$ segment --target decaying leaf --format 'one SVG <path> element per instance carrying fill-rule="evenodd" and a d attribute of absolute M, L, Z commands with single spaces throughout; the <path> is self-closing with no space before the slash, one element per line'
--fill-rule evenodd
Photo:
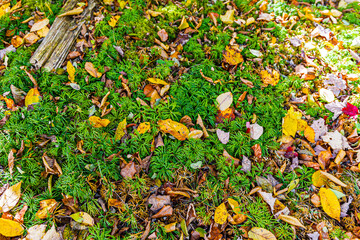
<path fill-rule="evenodd" d="M 86 62 L 85 65 L 85 70 L 92 76 L 96 78 L 100 78 L 102 75 L 102 73 L 98 72 L 98 70 L 94 67 L 93 63 L 90 62 Z"/>
<path fill-rule="evenodd" d="M 18 202 L 20 198 L 21 192 L 21 182 L 20 182 L 16 184 L 7 189 L 0 197 L 0 212 L 8 212 L 17 205 Z"/>
<path fill-rule="evenodd" d="M 243 62 L 243 58 L 239 50 L 236 49 L 232 47 L 226 46 L 226 49 L 224 55 L 223 53 L 224 62 L 228 63 L 230 65 L 236 65 L 242 62 Z"/>
<path fill-rule="evenodd" d="M 228 24 L 232 24 L 234 21 L 234 12 L 236 11 L 232 10 L 228 10 L 224 15 L 220 15 L 220 18 L 223 23 Z"/>
<path fill-rule="evenodd" d="M 6 237 L 13 237 L 20 236 L 23 232 L 24 230 L 22 226 L 18 222 L 14 221 L 8 219 L 0 218 L 0 234 L 1 234 Z"/>
<path fill-rule="evenodd" d="M 225 92 L 227 93 L 220 94 L 217 98 L 216 100 L 218 105 L 217 106 L 220 111 L 224 111 L 230 107 L 233 101 L 233 96 L 231 92 Z"/>
<path fill-rule="evenodd" d="M 160 209 L 159 212 L 158 212 L 154 215 L 151 217 L 155 219 L 156 218 L 160 218 L 164 217 L 171 216 L 173 212 L 173 208 L 170 206 L 166 205 Z"/>
<path fill-rule="evenodd" d="M 223 131 L 220 129 L 216 129 L 216 133 L 221 143 L 226 144 L 229 142 L 230 133 L 228 132 Z"/>
<path fill-rule="evenodd" d="M 121 173 L 120 171 L 122 177 L 127 178 L 133 178 L 134 174 L 135 176 L 136 170 L 135 165 L 133 161 L 129 162 L 129 163 L 125 165 L 125 167 L 121 169 Z"/>
<path fill-rule="evenodd" d="M 280 219 L 292 225 L 304 228 L 306 228 L 297 218 L 287 215 L 280 214 L 278 218 L 279 219 Z"/>
<path fill-rule="evenodd" d="M 28 107 L 29 105 L 38 104 L 40 101 L 41 97 L 40 93 L 37 88 L 33 88 L 31 89 L 30 89 L 25 98 L 25 106 Z"/>
<path fill-rule="evenodd" d="M 19 104 L 23 99 L 24 101 L 26 94 L 27 96 L 26 92 L 25 92 L 22 90 L 13 85 L 10 85 L 11 92 L 13 97 L 16 104 Z"/>
<path fill-rule="evenodd" d="M 59 15 L 57 16 L 60 17 L 69 16 L 81 14 L 83 12 L 83 8 L 81 7 L 77 7 L 79 8 L 75 8 L 69 11 Z"/>
<path fill-rule="evenodd" d="M 115 134 L 115 140 L 121 140 L 121 139 L 126 133 L 126 127 L 127 123 L 126 118 L 118 124 Z"/>
<path fill-rule="evenodd" d="M 93 127 L 98 128 L 105 127 L 111 122 L 107 119 L 102 119 L 96 116 L 91 116 L 89 119 L 90 122 Z"/>
<path fill-rule="evenodd" d="M 178 28 L 180 29 L 178 30 L 182 30 L 185 29 L 189 27 L 189 25 L 184 15 L 183 17 L 180 24 Z"/>
<path fill-rule="evenodd" d="M 280 79 L 280 74 L 275 70 L 272 71 L 272 73 L 270 73 L 266 70 L 262 70 L 260 74 L 261 76 L 261 78 L 264 84 L 264 87 L 267 87 L 269 85 L 275 86 L 279 81 Z"/>
<path fill-rule="evenodd" d="M 69 216 L 75 221 L 83 225 L 89 226 L 93 226 L 94 224 L 94 220 L 88 213 L 84 212 L 79 212 Z"/>
<path fill-rule="evenodd" d="M 137 129 L 137 131 L 140 133 L 138 134 L 143 134 L 149 131 L 150 129 L 150 122 L 144 122 L 140 124 L 139 125 Z"/>
<path fill-rule="evenodd" d="M 341 210 L 339 201 L 334 192 L 329 189 L 323 188 L 321 188 L 319 192 L 322 207 L 325 213 L 326 213 L 331 217 L 339 221 L 340 221 L 340 214 Z"/>
<path fill-rule="evenodd" d="M 250 127 L 250 135 L 252 139 L 256 140 L 260 138 L 263 133 L 263 127 L 256 123 L 255 124 L 251 124 Z"/>
<path fill-rule="evenodd" d="M 42 173 L 42 176 L 47 177 L 48 174 L 52 174 L 60 176 L 62 175 L 62 171 L 61 168 L 57 162 L 56 159 L 49 157 L 45 152 L 42 157 L 43 163 L 45 167 L 45 172 Z"/>
<path fill-rule="evenodd" d="M 228 213 L 226 209 L 225 203 L 220 204 L 216 209 L 215 212 L 214 221 L 218 224 L 224 224 L 226 221 L 228 217 Z"/>
<path fill-rule="evenodd" d="M 185 140 L 188 138 L 189 132 L 188 128 L 184 125 L 180 123 L 174 121 L 170 119 L 165 119 L 167 120 L 159 120 L 158 123 L 161 132 L 162 131 L 164 133 L 168 133 L 175 137 L 177 139 L 181 141 Z"/>
<path fill-rule="evenodd" d="M 313 185 L 317 187 L 321 187 L 325 185 L 326 185 L 327 179 L 324 175 L 321 174 L 321 171 L 317 171 L 313 173 L 312 177 L 312 181 Z"/>
<path fill-rule="evenodd" d="M 276 240 L 276 238 L 274 234 L 267 230 L 262 228 L 257 227 L 253 227 L 248 233 L 249 238 L 250 238 L 254 240 Z"/>
<path fill-rule="evenodd" d="M 108 23 L 111 27 L 115 27 L 117 23 L 120 18 L 120 16 L 112 16 L 108 22 Z"/>
<path fill-rule="evenodd" d="M 67 63 L 67 71 L 69 75 L 68 74 L 68 78 L 72 83 L 75 82 L 75 69 L 71 62 L 69 60 Z"/>
<path fill-rule="evenodd" d="M 45 19 L 40 20 L 33 24 L 32 28 L 31 28 L 30 32 L 35 32 L 42 29 L 48 25 L 49 23 L 49 19 L 47 18 L 43 18 Z"/>
<path fill-rule="evenodd" d="M 320 171 L 323 176 L 324 176 L 335 183 L 341 186 L 346 188 L 348 186 L 340 180 L 334 176 L 324 171 Z"/>
<path fill-rule="evenodd" d="M 37 217 L 40 219 L 44 219 L 48 217 L 53 213 L 56 208 L 58 204 L 58 202 L 54 199 L 46 199 L 48 200 L 44 200 L 40 201 L 40 208 L 36 214 L 36 218 Z"/>
<path fill-rule="evenodd" d="M 329 144 L 332 149 L 337 150 L 345 149 L 349 149 L 351 148 L 348 143 L 347 139 L 341 133 L 336 130 L 335 132 L 329 132 L 325 134 L 327 135 L 322 136 L 323 141 Z"/>

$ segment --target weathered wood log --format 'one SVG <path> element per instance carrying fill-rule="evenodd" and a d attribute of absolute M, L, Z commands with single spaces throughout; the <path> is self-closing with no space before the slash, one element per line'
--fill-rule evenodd
<path fill-rule="evenodd" d="M 37 68 L 37 69 L 42 67 L 49 71 L 59 68 L 62 64 L 66 58 L 69 52 L 73 46 L 80 33 L 82 26 L 86 21 L 90 19 L 93 10 L 96 5 L 96 0 L 89 0 L 88 5 L 81 14 L 76 17 L 72 16 L 57 17 L 51 27 L 47 35 L 44 39 L 31 58 L 29 62 Z M 63 8 L 63 12 L 66 12 L 74 8 L 78 2 L 78 0 L 68 0 L 65 4 Z"/>

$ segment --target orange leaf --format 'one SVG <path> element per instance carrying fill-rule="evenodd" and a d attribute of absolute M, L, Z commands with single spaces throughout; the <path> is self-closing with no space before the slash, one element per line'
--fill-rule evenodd
<path fill-rule="evenodd" d="M 105 127 L 111 122 L 107 119 L 102 119 L 98 117 L 94 116 L 91 116 L 89 119 L 90 123 L 96 128 Z"/>
<path fill-rule="evenodd" d="M 307 126 L 304 132 L 304 134 L 307 140 L 312 143 L 315 143 L 315 132 L 313 128 L 309 126 Z"/>
<path fill-rule="evenodd" d="M 226 50 L 223 56 L 225 62 L 231 65 L 236 65 L 242 62 L 243 62 L 243 58 L 239 50 L 233 48 L 228 46 L 226 46 Z"/>
<path fill-rule="evenodd" d="M 40 201 L 40 208 L 36 214 L 36 218 L 37 217 L 40 219 L 44 219 L 51 215 L 54 211 L 58 204 L 58 202 L 54 199 L 46 199 L 48 200 L 44 200 Z"/>
<path fill-rule="evenodd" d="M 172 135 L 177 139 L 181 141 L 185 140 L 188 138 L 189 132 L 188 128 L 184 125 L 180 123 L 174 121 L 170 119 L 165 119 L 167 120 L 160 120 L 159 119 L 158 124 L 160 128 L 160 132 L 161 131 L 165 133 L 168 133 Z"/>
<path fill-rule="evenodd" d="M 94 66 L 93 63 L 89 62 L 86 62 L 85 65 L 85 70 L 92 76 L 96 78 L 98 78 L 102 76 L 103 75 L 99 72 L 97 70 Z"/>

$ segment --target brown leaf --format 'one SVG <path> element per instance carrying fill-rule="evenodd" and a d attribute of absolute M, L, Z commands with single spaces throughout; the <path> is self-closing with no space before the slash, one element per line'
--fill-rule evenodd
<path fill-rule="evenodd" d="M 161 210 L 151 217 L 155 219 L 156 218 L 160 218 L 164 217 L 171 216 L 173 212 L 173 208 L 171 206 L 167 205 L 165 205 Z"/>
<path fill-rule="evenodd" d="M 15 159 L 14 154 L 16 151 L 15 149 L 11 149 L 8 155 L 8 164 L 10 175 L 12 175 L 14 166 L 14 163 Z"/>
<path fill-rule="evenodd" d="M 108 206 L 111 207 L 115 207 L 123 211 L 125 210 L 124 205 L 122 202 L 117 199 L 111 199 L 111 197 L 108 201 Z"/>
<path fill-rule="evenodd" d="M 52 174 L 60 176 L 62 175 L 62 171 L 61 168 L 57 162 L 56 159 L 52 158 L 51 158 L 48 156 L 47 156 L 46 152 L 45 152 L 42 157 L 43 162 L 45 167 L 45 172 L 42 173 L 42 176 L 46 177 L 49 175 L 47 174 Z"/>
<path fill-rule="evenodd" d="M 63 204 L 73 212 L 78 212 L 78 206 L 77 202 L 73 197 L 69 195 L 64 195 L 63 193 L 63 198 L 62 200 Z"/>
<path fill-rule="evenodd" d="M 321 151 L 319 155 L 318 156 L 318 162 L 321 168 L 324 170 L 328 167 L 330 163 L 330 159 L 332 156 L 331 152 L 328 150 L 326 151 Z"/>
<path fill-rule="evenodd" d="M 320 207 L 321 205 L 320 198 L 317 194 L 313 194 L 311 197 L 311 201 L 314 205 L 316 207 Z"/>
<path fill-rule="evenodd" d="M 193 204 L 194 203 L 190 203 L 187 211 L 186 220 L 186 226 L 190 226 L 189 225 L 193 220 L 195 220 L 197 216 L 195 208 Z"/>
<path fill-rule="evenodd" d="M 136 173 L 135 163 L 132 161 L 127 164 L 126 165 L 125 167 L 121 169 L 121 176 L 125 178 L 133 178 L 133 177 Z"/>
<path fill-rule="evenodd" d="M 14 36 L 11 40 L 11 44 L 16 48 L 20 47 L 24 42 L 24 39 L 19 36 Z"/>
<path fill-rule="evenodd" d="M 165 29 L 162 29 L 157 32 L 157 33 L 160 38 L 162 42 L 166 42 L 168 38 L 168 35 Z"/>
<path fill-rule="evenodd" d="M 201 116 L 198 114 L 197 122 L 196 122 L 202 129 L 204 137 L 207 138 L 209 137 L 209 135 L 206 129 L 202 120 Z"/>
<path fill-rule="evenodd" d="M 244 83 L 244 84 L 250 88 L 253 88 L 254 87 L 253 82 L 250 81 L 242 78 L 239 79 Z"/>
<path fill-rule="evenodd" d="M 45 18 L 43 19 L 42 19 L 33 24 L 31 28 L 30 32 L 35 32 L 42 29 L 48 25 L 49 23 L 49 19 Z"/>
<path fill-rule="evenodd" d="M 18 212 L 16 214 L 14 218 L 14 221 L 21 223 L 25 222 L 24 221 L 24 216 L 28 208 L 29 207 L 25 204 L 22 209 Z"/>
<path fill-rule="evenodd" d="M 258 158 L 261 158 L 262 154 L 261 148 L 259 144 L 256 144 L 251 147 L 254 152 L 254 156 Z"/>
<path fill-rule="evenodd" d="M 228 108 L 223 111 L 219 110 L 217 111 L 216 122 L 219 123 L 223 123 L 225 119 L 227 119 L 231 121 L 235 119 L 234 109 L 231 107 Z"/>
<path fill-rule="evenodd" d="M 226 159 L 226 160 L 229 164 L 233 164 L 231 163 L 234 162 L 234 166 L 236 167 L 240 165 L 240 159 L 233 157 L 224 149 L 223 154 L 223 155 Z"/>
<path fill-rule="evenodd" d="M 182 123 L 186 125 L 187 127 L 191 127 L 195 125 L 192 123 L 192 119 L 187 115 L 186 115 L 180 119 L 180 123 Z"/>
<path fill-rule="evenodd" d="M 141 236 L 141 240 L 145 240 L 149 234 L 150 230 L 150 227 L 151 221 L 147 220 L 147 222 L 145 230 Z"/>
<path fill-rule="evenodd" d="M 35 33 L 31 32 L 27 34 L 26 34 L 23 39 L 26 41 L 24 42 L 30 45 L 32 45 L 36 43 L 40 38 Z"/>
<path fill-rule="evenodd" d="M 168 195 L 156 195 L 154 194 L 150 196 L 147 202 L 152 205 L 150 209 L 150 210 L 155 211 L 159 210 L 160 209 L 166 205 L 172 204 L 171 203 L 170 196 Z"/>

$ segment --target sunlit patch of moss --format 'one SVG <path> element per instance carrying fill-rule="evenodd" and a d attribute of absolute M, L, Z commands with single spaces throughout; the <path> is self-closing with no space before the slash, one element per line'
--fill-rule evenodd
<path fill-rule="evenodd" d="M 356 61 L 348 50 L 344 49 L 339 49 L 336 45 L 332 50 L 328 51 L 320 49 L 320 52 L 326 63 L 333 67 L 334 67 L 340 71 L 345 70 L 349 73 L 355 73 L 359 72 L 358 65 L 357 67 Z"/>
<path fill-rule="evenodd" d="M 181 9 L 176 5 L 171 2 L 170 1 L 168 5 L 164 7 L 159 7 L 157 10 L 157 11 L 162 13 L 166 16 L 167 20 L 172 21 L 176 20 L 180 18 L 184 15 L 185 15 L 186 11 L 183 9 Z"/>
<path fill-rule="evenodd" d="M 337 38 L 338 40 L 343 42 L 343 46 L 346 48 L 350 47 L 354 39 L 360 36 L 360 27 L 359 27 L 352 29 L 350 29 L 342 28 L 336 30 L 339 31 Z M 360 21 L 360 16 L 358 17 L 359 21 Z"/>

